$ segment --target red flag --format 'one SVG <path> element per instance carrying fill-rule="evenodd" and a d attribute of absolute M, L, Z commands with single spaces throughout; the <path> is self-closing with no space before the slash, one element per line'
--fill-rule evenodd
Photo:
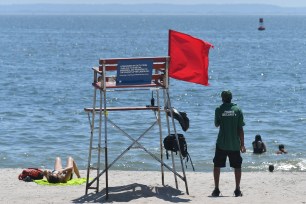
<path fill-rule="evenodd" d="M 199 84 L 205 85 L 209 85 L 208 80 L 208 69 L 209 61 L 208 57 L 209 53 L 209 49 L 214 46 L 213 45 L 200 39 L 194 37 L 189 35 L 172 30 L 169 30 L 169 54 L 170 58 L 169 71 L 169 76 L 176 79 Z"/>

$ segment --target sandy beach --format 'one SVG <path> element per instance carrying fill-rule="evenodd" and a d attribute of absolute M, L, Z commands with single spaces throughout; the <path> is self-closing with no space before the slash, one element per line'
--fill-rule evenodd
<path fill-rule="evenodd" d="M 0 188 L 0 203 L 83 203 L 87 202 L 96 203 L 123 203 L 127 202 L 136 203 L 223 203 L 231 204 L 238 203 L 306 203 L 306 173 L 302 172 L 247 172 L 242 175 L 241 189 L 243 193 L 243 197 L 233 197 L 234 185 L 234 176 L 232 172 L 221 172 L 220 188 L 222 196 L 215 198 L 210 196 L 214 186 L 212 173 L 190 172 L 186 172 L 189 190 L 189 195 L 187 195 L 184 183 L 178 178 L 179 189 L 175 188 L 174 178 L 172 173 L 166 172 L 165 177 L 165 187 L 161 183 L 161 176 L 160 172 L 144 171 L 109 171 L 109 199 L 105 201 L 105 176 L 100 177 L 100 191 L 97 193 L 90 189 L 87 195 L 85 195 L 85 184 L 74 186 L 44 186 L 31 182 L 19 181 L 17 177 L 23 169 L 1 169 L 0 174 L 2 183 Z M 85 177 L 87 171 L 81 171 L 81 176 Z"/>

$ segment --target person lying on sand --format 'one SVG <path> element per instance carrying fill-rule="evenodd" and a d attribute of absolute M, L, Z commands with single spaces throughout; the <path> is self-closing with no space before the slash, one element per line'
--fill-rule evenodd
<path fill-rule="evenodd" d="M 73 178 L 73 173 L 75 173 L 76 174 L 79 179 L 80 177 L 80 176 L 78 168 L 76 164 L 76 163 L 72 157 L 68 157 L 67 160 L 66 168 L 63 168 L 62 166 L 62 162 L 60 157 L 56 157 L 54 166 L 54 170 L 44 170 L 43 174 L 45 176 L 49 183 L 65 183 Z"/>

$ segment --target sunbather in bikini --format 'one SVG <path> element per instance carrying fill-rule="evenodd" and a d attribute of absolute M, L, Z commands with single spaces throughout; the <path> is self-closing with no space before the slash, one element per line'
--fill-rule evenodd
<path fill-rule="evenodd" d="M 68 157 L 67 160 L 66 168 L 63 168 L 62 166 L 62 162 L 60 157 L 56 157 L 53 171 L 49 170 L 44 170 L 44 175 L 47 179 L 49 183 L 65 183 L 70 180 L 72 179 L 73 173 L 73 172 L 78 176 L 76 177 L 80 178 L 80 176 L 78 168 L 76 164 L 76 163 L 72 157 Z"/>

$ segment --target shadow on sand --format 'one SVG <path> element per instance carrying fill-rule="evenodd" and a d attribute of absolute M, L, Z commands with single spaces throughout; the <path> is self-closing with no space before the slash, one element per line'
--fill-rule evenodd
<path fill-rule="evenodd" d="M 98 203 L 124 202 L 127 202 L 141 198 L 152 197 L 156 197 L 163 200 L 173 202 L 190 202 L 190 199 L 184 199 L 177 197 L 184 194 L 181 191 L 176 189 L 169 186 L 157 187 L 150 187 L 146 185 L 135 183 L 129 185 L 113 187 L 109 187 L 109 195 L 107 201 L 106 199 L 105 188 L 100 192 L 94 193 L 90 193 L 79 198 L 72 200 L 73 203 L 83 203 L 87 202 Z"/>

